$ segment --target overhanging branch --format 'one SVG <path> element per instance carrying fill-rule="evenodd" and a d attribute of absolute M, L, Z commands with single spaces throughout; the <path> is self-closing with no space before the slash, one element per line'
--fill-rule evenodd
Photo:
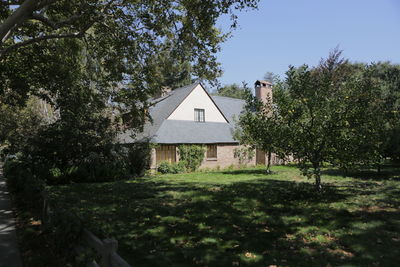
<path fill-rule="evenodd" d="M 0 44 L 5 42 L 6 39 L 10 36 L 9 32 L 16 26 L 20 24 L 28 18 L 30 14 L 34 11 L 37 6 L 39 2 L 39 0 L 26 0 L 14 11 L 12 15 L 7 18 L 1 25 L 0 23 Z"/>
<path fill-rule="evenodd" d="M 37 13 L 33 13 L 31 17 L 31 19 L 37 20 L 43 23 L 44 24 L 49 26 L 54 29 L 58 29 L 62 27 L 63 26 L 69 25 L 76 21 L 77 20 L 83 16 L 81 15 L 73 15 L 70 17 L 64 20 L 58 21 L 54 21 L 48 18 L 41 14 Z"/>
<path fill-rule="evenodd" d="M 54 39 L 75 38 L 80 38 L 84 36 L 85 32 L 76 32 L 78 33 L 60 34 L 53 34 L 42 36 L 41 36 L 24 41 L 17 43 L 6 48 L 0 51 L 0 59 L 1 59 L 6 55 L 15 50 L 21 47 L 29 45 L 43 41 L 48 40 Z"/>

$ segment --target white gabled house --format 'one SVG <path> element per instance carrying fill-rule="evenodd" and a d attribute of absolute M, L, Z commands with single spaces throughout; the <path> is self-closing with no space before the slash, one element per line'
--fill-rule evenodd
<path fill-rule="evenodd" d="M 238 141 L 233 139 L 233 130 L 235 127 L 235 118 L 238 118 L 243 109 L 245 104 L 244 100 L 226 97 L 216 96 L 211 96 L 200 83 L 195 83 L 190 85 L 165 92 L 161 97 L 152 100 L 153 104 L 149 110 L 152 121 L 145 124 L 143 132 L 132 139 L 131 134 L 128 132 L 120 136 L 120 143 L 132 143 L 150 139 L 151 142 L 158 144 L 157 148 L 152 148 L 151 168 L 156 168 L 159 163 L 163 161 L 175 162 L 179 161 L 179 156 L 177 147 L 182 144 L 197 144 L 206 146 L 206 153 L 201 168 L 214 168 L 219 167 L 223 168 L 232 165 L 239 165 L 239 159 L 234 157 L 234 150 L 239 147 Z M 257 81 L 255 84 L 256 96 L 263 100 L 269 95 L 272 95 L 272 87 L 270 83 L 265 81 Z M 250 165 L 263 164 L 266 162 L 265 153 L 261 151 L 257 151 L 256 156 L 251 160 L 246 163 Z M 277 159 L 273 159 L 272 162 L 277 161 Z"/>

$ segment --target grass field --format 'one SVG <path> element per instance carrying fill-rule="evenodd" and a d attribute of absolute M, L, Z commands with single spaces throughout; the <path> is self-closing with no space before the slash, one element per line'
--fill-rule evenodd
<path fill-rule="evenodd" d="M 318 195 L 314 190 L 312 182 L 301 176 L 295 167 L 276 166 L 272 169 L 274 174 L 267 176 L 262 168 L 213 172 L 155 176 L 112 183 L 90 184 L 77 184 L 50 188 L 51 196 L 57 205 L 74 212 L 84 220 L 86 227 L 102 237 L 115 237 L 119 242 L 119 254 L 134 266 L 361 266 L 398 266 L 400 261 L 400 170 L 385 170 L 380 174 L 373 172 L 356 173 L 346 179 L 336 170 L 325 170 L 323 175 L 324 191 Z"/>

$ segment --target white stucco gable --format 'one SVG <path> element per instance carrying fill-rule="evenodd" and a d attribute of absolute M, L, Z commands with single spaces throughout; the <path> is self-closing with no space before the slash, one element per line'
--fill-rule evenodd
<path fill-rule="evenodd" d="M 194 109 L 204 109 L 205 113 L 205 122 L 217 122 L 226 123 L 228 122 L 223 115 L 214 102 L 202 86 L 199 83 L 192 91 L 178 106 L 171 114 L 166 120 L 175 120 L 194 121 Z"/>

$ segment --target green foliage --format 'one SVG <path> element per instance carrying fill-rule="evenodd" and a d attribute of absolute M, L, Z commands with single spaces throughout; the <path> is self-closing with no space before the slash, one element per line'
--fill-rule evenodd
<path fill-rule="evenodd" d="M 114 127 L 110 110 L 106 103 L 107 95 L 101 95 L 100 91 L 86 83 L 89 73 L 80 68 L 83 61 L 80 55 L 80 46 L 78 51 L 70 51 L 70 56 L 78 59 L 65 62 L 76 69 L 72 75 L 61 86 L 65 89 L 58 93 L 54 100 L 59 116 L 44 124 L 36 131 L 25 134 L 23 143 L 18 146 L 23 153 L 24 159 L 34 174 L 49 183 L 54 184 L 73 182 L 86 182 L 107 181 L 125 178 L 129 175 L 141 175 L 146 167 L 147 154 L 148 150 L 144 151 L 138 145 L 130 147 L 132 151 L 115 145 L 115 138 L 118 128 Z M 8 138 L 12 145 L 14 139 Z"/>
<path fill-rule="evenodd" d="M 279 145 L 284 144 L 286 139 L 289 138 L 288 133 L 282 126 L 278 116 L 274 116 L 272 110 L 275 109 L 273 102 L 269 102 L 263 103 L 256 98 L 247 89 L 245 112 L 242 113 L 237 124 L 237 126 L 234 130 L 234 135 L 235 139 L 248 146 L 255 147 L 263 151 L 269 152 L 273 152 L 283 159 L 287 156 L 285 149 Z"/>
<path fill-rule="evenodd" d="M 97 182 L 112 181 L 126 178 L 132 176 L 142 176 L 149 165 L 149 147 L 145 144 L 137 144 L 127 147 L 123 147 L 113 146 L 108 148 L 109 150 L 92 151 L 84 155 L 77 155 L 65 164 L 52 158 L 45 154 L 32 150 L 28 157 L 26 154 L 21 154 L 17 161 L 15 160 L 5 165 L 5 175 L 9 180 L 10 185 L 17 191 L 24 191 L 25 187 L 39 179 L 49 184 L 63 184 L 73 182 L 77 183 L 86 182 Z"/>
<path fill-rule="evenodd" d="M 17 2 L 10 4 L 2 3 L 0 14 L 0 94 L 0 102 L 23 104 L 29 94 L 38 94 L 52 98 L 64 91 L 64 83 L 76 79 L 80 71 L 89 72 L 85 80 L 88 89 L 94 86 L 107 101 L 112 98 L 117 107 L 122 110 L 129 125 L 140 128 L 144 112 L 146 100 L 160 90 L 162 86 L 172 86 L 194 78 L 214 81 L 221 72 L 215 56 L 220 49 L 220 45 L 227 37 L 227 33 L 220 32 L 215 26 L 219 16 L 228 15 L 231 19 L 234 28 L 237 21 L 236 12 L 243 9 L 257 7 L 258 0 L 210 1 L 156 1 L 152 0 L 138 1 L 121 1 L 75 0 L 71 1 L 40 1 L 30 9 L 26 9 Z M 15 21 L 9 25 L 3 22 L 9 21 L 17 8 L 24 10 L 21 16 L 14 16 Z M 78 66 L 72 67 L 75 62 L 79 62 Z M 12 30 L 18 26 L 18 31 Z M 79 57 L 75 55 L 80 50 Z"/>
<path fill-rule="evenodd" d="M 255 155 L 255 149 L 249 146 L 242 146 L 239 148 L 235 148 L 234 151 L 234 157 L 239 159 L 239 163 L 240 165 L 244 165 L 253 159 Z"/>
<path fill-rule="evenodd" d="M 30 165 L 23 160 L 20 155 L 19 155 L 12 158 L 8 158 L 5 162 L 3 167 L 4 175 L 6 179 L 8 187 L 11 192 L 21 195 L 26 202 L 35 201 L 38 199 L 41 199 L 41 194 L 43 191 L 45 186 L 45 182 L 42 178 L 35 175 Z"/>
<path fill-rule="evenodd" d="M 242 86 L 242 87 L 237 84 L 230 84 L 232 85 L 227 85 L 223 87 L 217 89 L 216 95 L 221 96 L 236 98 L 241 99 L 245 99 L 247 94 L 246 90 L 246 86 Z"/>
<path fill-rule="evenodd" d="M 231 15 L 232 24 L 236 25 L 235 12 L 248 7 L 256 8 L 258 0 L 245 1 L 239 0 L 227 2 L 213 1 L 209 2 L 177 1 L 99 1 L 95 0 L 51 1 L 29 1 L 30 8 L 17 2 L 1 3 L 0 12 L 0 149 L 8 148 L 7 153 L 23 152 L 23 157 L 32 175 L 53 183 L 62 183 L 82 181 L 102 181 L 124 178 L 128 172 L 141 176 L 145 167 L 144 152 L 121 152 L 113 146 L 117 132 L 129 128 L 135 132 L 141 130 L 146 118 L 149 104 L 147 100 L 161 90 L 162 86 L 179 86 L 195 78 L 208 80 L 212 83 L 221 72 L 215 56 L 227 35 L 214 28 L 219 16 L 226 14 Z M 33 111 L 22 108 L 35 95 L 45 106 L 51 105 L 55 115 L 44 122 Z"/>
<path fill-rule="evenodd" d="M 371 66 L 372 70 L 370 74 L 379 83 L 382 95 L 382 100 L 385 106 L 384 115 L 384 121 L 382 122 L 382 126 L 385 130 L 386 138 L 384 152 L 384 157 L 389 157 L 396 161 L 400 161 L 400 138 L 399 140 L 400 126 L 399 122 L 400 120 L 400 65 L 395 65 L 388 62 L 374 64 Z"/>
<path fill-rule="evenodd" d="M 14 154 L 22 150 L 26 146 L 30 136 L 34 136 L 45 123 L 45 117 L 40 108 L 42 104 L 39 98 L 31 96 L 27 101 L 26 106 L 22 107 L 8 105 L 0 103 L 0 154 Z"/>
<path fill-rule="evenodd" d="M 374 80 L 372 74 L 374 70 L 372 66 L 364 66 L 352 65 L 346 60 L 340 58 L 341 52 L 335 50 L 329 57 L 313 69 L 305 65 L 298 68 L 290 67 L 285 81 L 277 84 L 274 88 L 273 103 L 262 104 L 256 99 L 249 97 L 246 112 L 239 123 L 242 127 L 241 132 L 247 142 L 254 141 L 256 145 L 267 151 L 275 152 L 280 156 L 294 156 L 299 162 L 299 167 L 307 174 L 315 178 L 317 188 L 320 189 L 320 173 L 323 162 L 329 162 L 344 167 L 379 162 L 382 154 L 384 133 L 382 125 L 384 118 L 384 107 L 378 82 Z"/>
<path fill-rule="evenodd" d="M 178 152 L 180 157 L 180 161 L 184 162 L 187 171 L 193 171 L 197 170 L 200 166 L 204 158 L 205 154 L 205 150 L 204 146 L 198 145 L 182 145 L 178 146 Z"/>
<path fill-rule="evenodd" d="M 397 266 L 400 249 L 398 245 L 400 226 L 398 207 L 400 184 L 398 168 L 384 168 L 380 175 L 375 171 L 353 173 L 346 177 L 336 169 L 324 169 L 323 179 L 329 183 L 320 194 L 316 194 L 312 182 L 299 177 L 299 172 L 295 167 L 273 166 L 271 175 L 265 175 L 265 167 L 231 170 L 161 175 L 103 184 L 75 184 L 51 188 L 52 199 L 66 209 L 77 213 L 99 237 L 117 237 L 119 246 L 118 253 L 133 266 L 164 266 L 166 261 L 183 266 L 232 266 L 232 262 L 239 266 L 268 266 L 272 263 L 278 266 L 325 266 L 329 263 L 333 266 L 369 266 L 373 262 L 380 266 Z M 191 257 L 182 257 L 182 246 L 187 247 L 184 251 Z M 152 251 L 151 256 L 142 251 Z"/>
<path fill-rule="evenodd" d="M 127 155 L 126 164 L 128 166 L 130 174 L 136 176 L 143 176 L 145 173 L 150 167 L 151 148 L 151 144 L 147 142 L 142 142 L 144 143 L 138 143 L 132 144 L 127 146 L 128 151 Z"/>
<path fill-rule="evenodd" d="M 163 50 L 158 53 L 158 57 L 153 59 L 154 69 L 155 75 L 158 79 L 153 86 L 164 86 L 169 87 L 173 89 L 185 86 L 193 82 L 191 75 L 193 72 L 193 68 L 188 58 L 184 59 L 178 59 L 183 55 L 176 55 L 177 51 L 174 51 L 173 46 L 173 41 L 168 41 Z"/>
<path fill-rule="evenodd" d="M 180 161 L 176 163 L 170 163 L 166 161 L 164 161 L 160 163 L 157 168 L 157 171 L 163 174 L 173 174 L 182 173 L 186 171 L 186 166 L 185 168 L 186 162 L 182 161 Z"/>

